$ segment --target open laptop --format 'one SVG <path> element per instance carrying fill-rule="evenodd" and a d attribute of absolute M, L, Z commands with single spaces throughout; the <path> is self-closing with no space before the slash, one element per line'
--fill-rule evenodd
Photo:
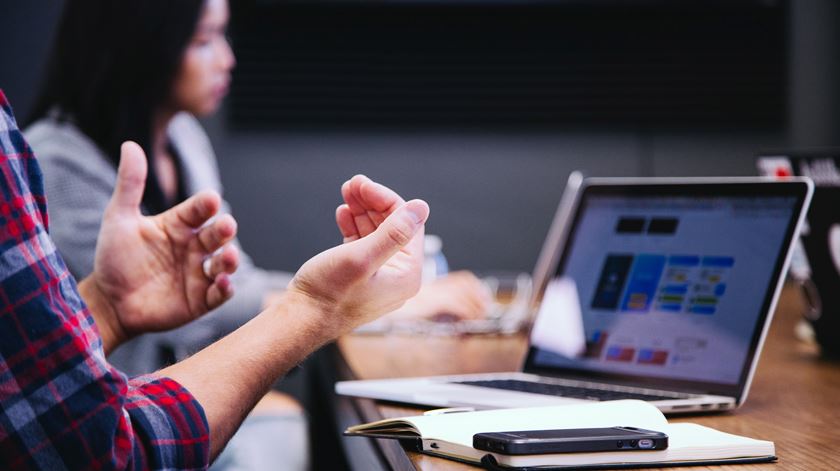
<path fill-rule="evenodd" d="M 537 406 L 583 401 L 634 398 L 648 400 L 667 413 L 732 409 L 744 402 L 787 269 L 791 251 L 814 188 L 809 179 L 793 179 L 781 182 L 757 178 L 720 179 L 584 179 L 571 177 L 534 272 L 536 315 L 522 372 L 338 382 L 335 390 L 340 394 L 434 406 L 490 408 Z"/>

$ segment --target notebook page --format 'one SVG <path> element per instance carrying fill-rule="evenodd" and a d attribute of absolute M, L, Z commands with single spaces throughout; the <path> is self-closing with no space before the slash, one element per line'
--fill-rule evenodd
<path fill-rule="evenodd" d="M 436 439 L 456 444 L 472 447 L 472 438 L 475 433 L 523 430 L 542 430 L 562 428 L 578 428 L 628 426 L 657 430 L 668 424 L 665 417 L 657 408 L 646 402 L 635 400 L 621 400 L 584 404 L 580 404 L 546 407 L 507 409 L 413 417 L 409 419 L 424 439 Z"/>

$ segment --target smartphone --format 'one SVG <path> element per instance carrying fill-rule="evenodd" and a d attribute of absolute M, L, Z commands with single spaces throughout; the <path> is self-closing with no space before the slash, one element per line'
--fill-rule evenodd
<path fill-rule="evenodd" d="M 589 452 L 661 450 L 668 447 L 668 437 L 665 433 L 632 427 L 612 427 L 610 428 L 588 428 L 480 433 L 473 435 L 473 447 L 477 449 L 510 455 Z"/>

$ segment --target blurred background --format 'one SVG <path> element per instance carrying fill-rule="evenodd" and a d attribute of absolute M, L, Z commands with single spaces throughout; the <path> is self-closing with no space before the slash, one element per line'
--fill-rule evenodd
<path fill-rule="evenodd" d="M 227 200 L 233 205 L 244 247 L 263 267 L 293 271 L 310 256 L 341 241 L 333 223 L 341 183 L 355 173 L 364 173 L 393 187 L 405 196 L 425 198 L 433 209 L 427 232 L 441 235 L 451 269 L 531 271 L 570 171 L 578 169 L 595 176 L 755 175 L 755 155 L 762 150 L 832 146 L 840 143 L 840 2 L 833 0 L 351 0 L 336 1 L 233 0 L 230 34 L 238 63 L 224 109 L 205 124 L 218 154 Z M 21 121 L 32 104 L 63 2 L 57 0 L 0 2 L 0 82 Z"/>

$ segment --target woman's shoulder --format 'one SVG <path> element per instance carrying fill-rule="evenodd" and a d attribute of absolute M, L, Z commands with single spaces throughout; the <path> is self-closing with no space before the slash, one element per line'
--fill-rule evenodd
<path fill-rule="evenodd" d="M 95 143 L 86 135 L 69 119 L 60 119 L 54 115 L 50 115 L 33 123 L 24 130 L 24 135 L 35 155 L 41 165 L 66 164 L 75 164 L 87 168 L 107 168 L 111 166 L 106 157 Z"/>

